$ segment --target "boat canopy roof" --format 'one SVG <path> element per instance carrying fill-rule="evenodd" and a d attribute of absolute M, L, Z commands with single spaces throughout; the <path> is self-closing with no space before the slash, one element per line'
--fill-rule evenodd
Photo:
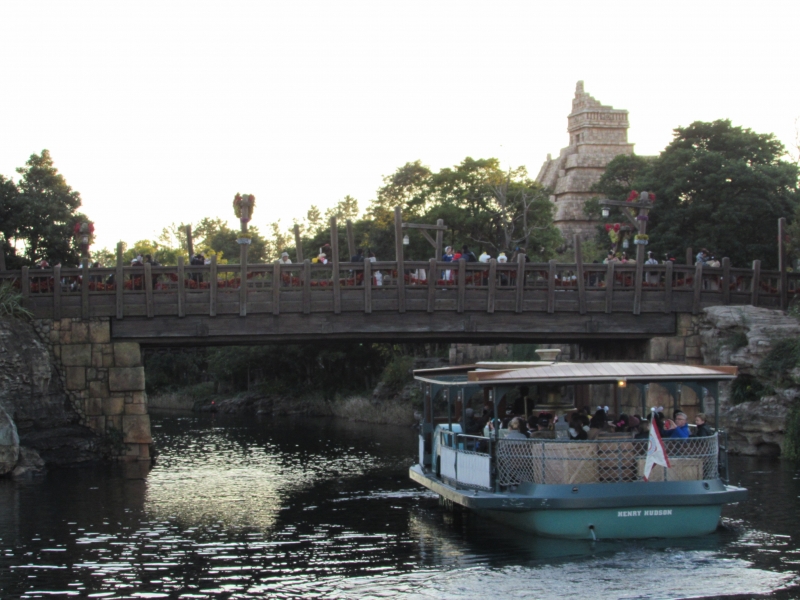
<path fill-rule="evenodd" d="M 563 384 L 625 381 L 636 382 L 724 381 L 734 379 L 739 371 L 735 366 L 699 366 L 665 363 L 627 362 L 605 362 L 557 363 L 543 361 L 524 363 L 496 363 L 484 362 L 452 368 L 418 370 L 414 372 L 415 379 L 443 386 L 488 385 L 555 383 Z"/>
<path fill-rule="evenodd" d="M 551 363 L 540 366 L 506 370 L 478 370 L 468 373 L 468 379 L 475 382 L 510 383 L 579 383 L 624 381 L 633 382 L 643 382 L 703 380 L 718 381 L 735 379 L 738 368 L 726 366 L 698 366 L 664 363 L 626 362 L 597 362 L 595 363 Z"/>

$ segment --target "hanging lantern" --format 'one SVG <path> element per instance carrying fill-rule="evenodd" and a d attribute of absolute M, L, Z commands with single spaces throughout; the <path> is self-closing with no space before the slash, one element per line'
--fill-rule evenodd
<path fill-rule="evenodd" d="M 623 238 L 622 247 L 625 249 L 629 248 L 629 242 L 627 238 L 627 236 L 624 240 Z"/>
<path fill-rule="evenodd" d="M 602 217 L 605 218 L 609 217 L 610 213 L 610 212 L 609 208 L 604 206 L 601 211 Z"/>

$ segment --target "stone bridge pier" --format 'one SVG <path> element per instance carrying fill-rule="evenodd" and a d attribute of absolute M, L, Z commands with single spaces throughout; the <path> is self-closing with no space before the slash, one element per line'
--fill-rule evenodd
<path fill-rule="evenodd" d="M 83 424 L 107 438 L 114 452 L 123 460 L 149 460 L 152 441 L 145 388 L 145 378 L 140 345 L 134 342 L 112 342 L 109 318 L 64 318 L 59 320 L 41 319 L 35 322 L 36 328 L 44 342 L 49 345 L 57 370 L 61 374 L 67 395 Z"/>

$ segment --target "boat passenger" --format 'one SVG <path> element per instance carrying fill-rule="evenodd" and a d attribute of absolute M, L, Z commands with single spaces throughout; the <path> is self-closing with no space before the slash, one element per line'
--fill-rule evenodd
<path fill-rule="evenodd" d="M 706 423 L 707 418 L 704 413 L 698 413 L 695 419 L 696 426 L 696 437 L 708 437 L 713 435 L 711 430 Z"/>
<path fill-rule="evenodd" d="M 527 439 L 527 437 L 521 430 L 522 425 L 522 421 L 519 417 L 515 417 L 510 421 L 509 426 L 509 430 L 507 434 L 504 439 Z"/>
<path fill-rule="evenodd" d="M 606 430 L 607 420 L 606 412 L 602 409 L 598 409 L 590 422 L 588 435 L 588 439 L 592 440 L 597 439 L 600 433 Z"/>
<path fill-rule="evenodd" d="M 568 431 L 570 439 L 575 440 L 584 440 L 588 439 L 588 427 L 584 425 L 579 414 L 575 413 L 570 422 L 570 426 Z"/>
<path fill-rule="evenodd" d="M 651 423 L 645 419 L 639 426 L 639 432 L 634 437 L 634 439 L 649 439 Z"/>
<path fill-rule="evenodd" d="M 690 431 L 687 422 L 687 418 L 686 414 L 682 412 L 678 412 L 675 417 L 675 426 L 665 430 L 662 437 L 667 437 L 675 439 L 686 439 L 690 437 Z"/>

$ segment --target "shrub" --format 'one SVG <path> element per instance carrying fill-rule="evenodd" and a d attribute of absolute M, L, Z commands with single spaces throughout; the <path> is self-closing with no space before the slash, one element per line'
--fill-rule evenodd
<path fill-rule="evenodd" d="M 784 449 L 783 456 L 791 460 L 800 460 L 800 402 L 795 402 L 792 406 L 787 416 L 785 427 L 785 434 Z"/>
<path fill-rule="evenodd" d="M 387 365 L 382 373 L 381 380 L 388 389 L 392 391 L 398 391 L 406 384 L 413 380 L 412 372 L 414 361 L 413 356 L 404 356 L 400 355 L 393 358 Z"/>
<path fill-rule="evenodd" d="M 7 282 L 0 285 L 0 317 L 6 316 L 24 320 L 29 320 L 33 314 L 22 306 L 22 296 L 14 289 L 10 283 Z"/>
<path fill-rule="evenodd" d="M 773 394 L 773 390 L 765 385 L 755 377 L 751 375 L 742 374 L 732 381 L 730 388 L 730 397 L 732 404 L 736 405 L 750 401 L 759 401 L 763 396 Z"/>
<path fill-rule="evenodd" d="M 779 384 L 783 382 L 790 382 L 790 378 L 789 374 L 792 370 L 800 365 L 800 339 L 796 338 L 784 338 L 774 342 L 771 349 L 762 361 L 759 367 L 759 374 L 762 378 L 773 380 Z"/>

